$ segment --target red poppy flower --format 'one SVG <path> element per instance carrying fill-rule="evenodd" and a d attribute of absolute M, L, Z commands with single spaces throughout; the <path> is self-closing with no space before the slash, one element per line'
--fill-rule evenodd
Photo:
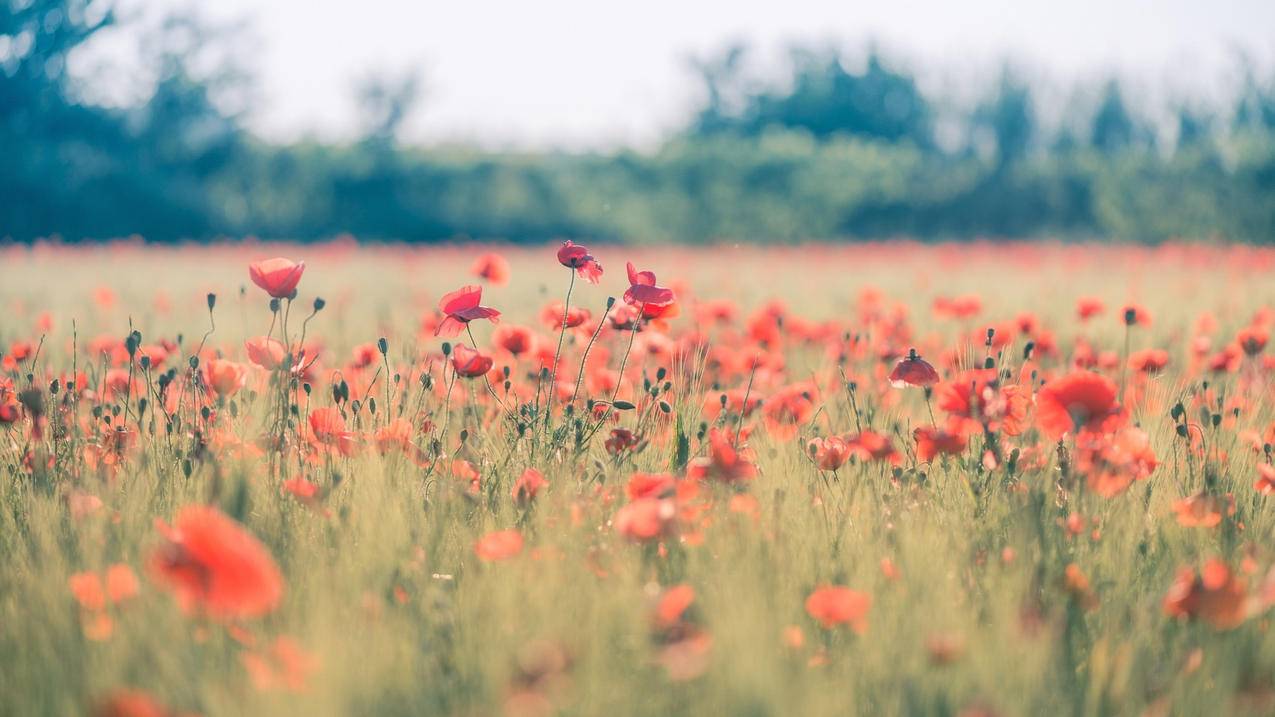
<path fill-rule="evenodd" d="M 670 289 L 657 286 L 655 273 L 648 271 L 638 272 L 632 263 L 628 261 L 626 265 L 630 286 L 623 296 L 624 301 L 628 304 L 636 306 L 643 304 L 656 307 L 672 304 L 675 300 L 674 292 Z"/>
<path fill-rule="evenodd" d="M 338 408 L 329 406 L 315 408 L 309 413 L 308 421 L 315 440 L 322 444 L 337 447 L 345 454 L 352 454 L 355 434 L 347 429 L 344 417 Z"/>
<path fill-rule="evenodd" d="M 245 385 L 248 371 L 244 365 L 229 361 L 218 359 L 212 359 L 205 364 L 204 377 L 207 385 L 219 396 L 231 396 Z"/>
<path fill-rule="evenodd" d="M 1077 314 L 1081 321 L 1085 321 L 1105 311 L 1105 304 L 1100 299 L 1089 297 L 1085 297 L 1077 300 Z"/>
<path fill-rule="evenodd" d="M 1143 307 L 1136 304 L 1128 304 L 1121 310 L 1121 320 L 1127 325 L 1137 325 L 1146 326 L 1152 323 L 1151 314 Z"/>
<path fill-rule="evenodd" d="M 935 368 L 929 363 L 920 357 L 913 347 L 905 358 L 900 359 L 889 375 L 888 379 L 895 388 L 903 388 L 909 386 L 925 387 L 935 385 L 939 380 L 939 376 Z"/>
<path fill-rule="evenodd" d="M 661 596 L 655 611 L 655 624 L 662 629 L 669 629 L 681 622 L 683 614 L 688 610 L 695 600 L 695 590 L 689 585 L 682 584 L 668 588 Z"/>
<path fill-rule="evenodd" d="M 964 452 L 967 445 L 967 437 L 962 431 L 928 426 L 914 429 L 914 436 L 917 446 L 917 459 L 921 462 L 926 463 L 931 462 L 939 454 L 956 455 Z"/>
<path fill-rule="evenodd" d="M 641 439 L 629 429 L 620 428 L 616 428 L 611 431 L 610 435 L 604 442 L 604 446 L 607 452 L 612 455 L 618 455 L 637 446 Z"/>
<path fill-rule="evenodd" d="M 1236 338 L 1236 342 L 1247 355 L 1254 356 L 1262 352 L 1266 345 L 1269 339 L 1269 333 L 1263 328 L 1256 326 L 1249 326 L 1239 331 Z"/>
<path fill-rule="evenodd" d="M 508 560 L 519 555 L 523 551 L 524 539 L 520 532 L 514 528 L 509 530 L 497 531 L 486 534 L 475 543 L 474 550 L 479 559 L 488 562 Z"/>
<path fill-rule="evenodd" d="M 1036 422 L 1041 431 L 1050 438 L 1057 439 L 1066 434 L 1086 431 L 1108 433 L 1118 428 L 1123 424 L 1125 417 L 1117 400 L 1117 387 L 1110 378 L 1087 371 L 1076 371 L 1050 382 L 1040 389 L 1036 398 Z"/>
<path fill-rule="evenodd" d="M 897 464 L 902 458 L 899 452 L 895 449 L 887 436 L 868 430 L 855 434 L 846 435 L 844 439 L 852 454 L 857 456 L 861 461 L 881 460 Z"/>
<path fill-rule="evenodd" d="M 852 453 L 851 447 L 843 438 L 836 436 L 830 436 L 825 438 L 816 438 L 811 440 L 808 445 L 808 449 L 817 465 L 821 470 L 836 471 L 848 460 Z"/>
<path fill-rule="evenodd" d="M 178 515 L 172 528 L 158 523 L 166 541 L 151 555 L 150 568 L 155 580 L 174 592 L 183 609 L 188 612 L 201 611 L 215 619 L 231 620 L 259 617 L 272 611 L 279 603 L 284 589 L 282 576 L 266 548 L 239 524 L 212 507 L 197 505 L 184 508 Z"/>
<path fill-rule="evenodd" d="M 534 500 L 542 489 L 548 486 L 548 482 L 540 471 L 533 468 L 527 468 L 513 484 L 512 494 L 514 501 L 519 504 L 524 504 Z"/>
<path fill-rule="evenodd" d="M 1121 493 L 1135 481 L 1148 478 L 1157 466 L 1157 460 L 1146 433 L 1130 425 L 1112 436 L 1090 433 L 1085 433 L 1077 437 L 1076 469 L 1086 477 L 1087 486 L 1102 497 L 1110 498 Z"/>
<path fill-rule="evenodd" d="M 658 538 L 666 534 L 671 527 L 676 514 L 676 506 L 673 500 L 654 498 L 640 498 L 622 507 L 614 516 L 613 523 L 616 531 L 631 541 L 644 542 Z"/>
<path fill-rule="evenodd" d="M 275 339 L 263 336 L 249 339 L 244 344 L 250 361 L 256 365 L 268 370 L 275 370 L 286 361 L 287 350 L 283 343 Z"/>
<path fill-rule="evenodd" d="M 535 336 L 530 329 L 522 326 L 502 325 L 492 333 L 492 343 L 502 349 L 515 356 L 532 351 L 535 346 Z"/>
<path fill-rule="evenodd" d="M 493 359 L 463 344 L 459 344 L 452 349 L 452 365 L 458 375 L 468 378 L 473 378 L 482 376 L 492 369 Z"/>
<path fill-rule="evenodd" d="M 280 257 L 256 262 L 249 265 L 249 275 L 254 284 L 266 291 L 271 297 L 280 299 L 293 297 L 305 268 L 305 262 L 293 262 L 285 258 Z"/>
<path fill-rule="evenodd" d="M 487 319 L 497 324 L 501 313 L 489 307 L 480 306 L 482 287 L 475 285 L 468 285 L 444 296 L 439 303 L 439 310 L 446 316 L 435 330 L 435 336 L 453 337 L 458 335 L 470 321 L 478 319 Z"/>
<path fill-rule="evenodd" d="M 565 328 L 574 328 L 580 326 L 590 319 L 592 314 L 588 309 L 574 306 L 564 309 L 564 303 L 559 300 L 547 304 L 541 311 L 539 317 L 542 324 L 555 331 Z"/>
<path fill-rule="evenodd" d="M 687 477 L 694 479 L 713 479 L 725 483 L 735 483 L 749 480 L 755 477 L 757 472 L 756 466 L 742 457 L 732 444 L 729 432 L 714 428 L 709 431 L 710 455 L 697 458 L 691 461 L 687 468 Z"/>
<path fill-rule="evenodd" d="M 591 283 L 597 284 L 603 272 L 603 268 L 589 252 L 588 248 L 574 243 L 567 239 L 557 252 L 558 261 L 565 267 L 575 269 L 578 276 L 585 279 Z"/>
<path fill-rule="evenodd" d="M 1183 568 L 1163 600 L 1163 609 L 1166 615 L 1182 619 L 1200 619 L 1220 630 L 1232 629 L 1242 624 L 1248 616 L 1247 582 L 1241 577 L 1234 575 L 1228 566 L 1220 560 L 1212 559 L 1206 563 L 1198 575 L 1192 568 Z"/>
<path fill-rule="evenodd" d="M 1259 464 L 1257 467 L 1259 475 L 1258 479 L 1254 485 L 1254 489 L 1258 492 L 1264 495 L 1268 495 L 1275 494 L 1275 466 L 1268 464 Z"/>
<path fill-rule="evenodd" d="M 872 599 L 870 595 L 842 586 L 823 586 L 812 592 L 805 602 L 806 612 L 826 629 L 830 629 L 845 624 L 860 635 L 867 630 L 867 615 L 871 607 Z"/>
<path fill-rule="evenodd" d="M 982 431 L 985 425 L 991 431 L 1002 430 L 1008 435 L 1018 435 L 1024 430 L 1029 403 L 1029 398 L 1023 387 L 1011 384 L 1002 385 L 998 372 L 994 369 L 971 369 L 962 372 L 937 388 L 937 406 L 951 415 L 963 431 Z"/>
<path fill-rule="evenodd" d="M 506 259 L 498 253 L 488 252 L 478 257 L 471 267 L 471 273 L 490 282 L 494 285 L 503 285 L 508 282 L 510 275 L 510 266 Z"/>
<path fill-rule="evenodd" d="M 1164 369 L 1169 361 L 1169 353 L 1162 349 L 1147 349 L 1132 353 L 1129 358 L 1128 365 L 1131 370 L 1146 373 L 1155 373 Z"/>

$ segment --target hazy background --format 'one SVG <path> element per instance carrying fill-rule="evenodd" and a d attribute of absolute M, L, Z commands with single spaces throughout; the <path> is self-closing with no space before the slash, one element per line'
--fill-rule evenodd
<path fill-rule="evenodd" d="M 1154 240 L 1179 236 L 1261 241 L 1275 239 L 1275 2 L 1121 2 L 724 2 L 616 4 L 571 0 L 463 3 L 363 1 L 0 0 L 0 235 L 23 240 L 57 233 L 67 241 L 137 234 L 156 240 L 252 235 L 315 240 L 347 232 L 362 238 L 436 241 L 459 237 L 537 241 L 563 236 L 630 241 L 790 241 L 904 235 L 932 238 L 1046 236 Z"/>

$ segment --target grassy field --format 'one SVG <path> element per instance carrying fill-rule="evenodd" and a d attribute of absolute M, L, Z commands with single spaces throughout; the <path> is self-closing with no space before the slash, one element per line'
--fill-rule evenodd
<path fill-rule="evenodd" d="M 0 417 L 0 715 L 415 715 L 1270 714 L 1275 708 L 1275 641 L 1268 630 L 1275 561 L 1273 354 L 1264 344 L 1275 317 L 1275 251 L 1239 247 L 889 244 L 709 249 L 593 247 L 603 272 L 597 285 L 559 261 L 556 246 L 410 249 L 339 244 L 2 249 Z M 447 323 L 439 300 L 471 283 L 501 316 L 496 324 L 453 301 Z M 306 263 L 294 296 L 269 304 L 299 273 L 285 263 L 250 281 L 249 264 L 278 255 Z M 626 276 L 626 261 L 659 277 Z"/>

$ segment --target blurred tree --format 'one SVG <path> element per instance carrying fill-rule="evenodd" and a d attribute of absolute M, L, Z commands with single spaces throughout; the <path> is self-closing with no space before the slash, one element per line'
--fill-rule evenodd
<path fill-rule="evenodd" d="M 992 96 L 975 108 L 972 119 L 975 126 L 987 129 L 994 138 L 996 149 L 996 169 L 999 173 L 1025 157 L 1036 133 L 1036 117 L 1030 88 L 1014 74 L 1008 65 L 1003 68 L 996 88 Z"/>
<path fill-rule="evenodd" d="M 1134 120 L 1125 103 L 1119 83 L 1113 79 L 1107 82 L 1102 91 L 1102 97 L 1091 122 L 1091 146 L 1106 154 L 1113 154 L 1132 147 L 1138 139 L 1139 132 Z"/>
<path fill-rule="evenodd" d="M 700 134 L 727 131 L 757 136 L 771 127 L 803 130 L 821 139 L 842 135 L 870 138 L 892 143 L 906 141 L 926 149 L 933 148 L 932 111 L 911 76 L 887 68 L 876 51 L 869 53 L 864 71 L 856 74 L 847 69 L 839 52 L 795 48 L 791 54 L 793 69 L 791 88 L 767 91 L 747 91 L 737 111 L 728 106 L 724 87 L 740 88 L 745 84 L 738 77 L 743 48 L 731 47 L 719 59 L 697 66 L 708 92 L 708 103 L 693 129 Z"/>
<path fill-rule="evenodd" d="M 369 74 L 357 82 L 354 91 L 364 138 L 371 143 L 388 147 L 396 142 L 403 123 L 416 109 L 422 97 L 422 87 L 419 71 L 412 69 L 397 75 L 381 72 Z"/>

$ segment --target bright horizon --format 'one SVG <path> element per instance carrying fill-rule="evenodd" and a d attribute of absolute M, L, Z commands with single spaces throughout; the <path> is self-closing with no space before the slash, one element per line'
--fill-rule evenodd
<path fill-rule="evenodd" d="M 224 0 L 199 10 L 213 22 L 244 20 L 251 31 L 242 62 L 257 78 L 257 99 L 246 123 L 267 139 L 290 140 L 305 136 L 340 141 L 357 135 L 354 82 L 369 73 L 419 68 L 425 91 L 418 109 L 404 126 L 403 140 L 413 143 L 465 142 L 490 147 L 582 149 L 648 145 L 688 122 L 701 94 L 686 58 L 711 54 L 735 40 L 756 48 L 763 73 L 778 76 L 785 47 L 794 42 L 836 44 L 855 56 L 873 40 L 897 63 L 916 72 L 924 89 L 950 96 L 962 94 L 1008 59 L 1026 68 L 1058 102 L 1076 85 L 1116 74 L 1154 104 L 1185 96 L 1222 100 L 1242 49 L 1268 74 L 1275 46 L 1275 2 L 1243 0 L 1206 4 L 1186 0 L 1070 3 L 971 0 L 967 2 L 835 3 L 795 0 L 783 4 L 708 0 L 690 5 L 663 0 L 619 8 L 582 0 L 549 0 L 531 5 L 482 0 L 464 4 L 364 0 L 353 13 L 350 4 L 333 0 Z M 115 77 L 138 77 L 137 29 L 169 9 L 189 6 L 180 0 L 127 0 L 124 14 L 137 12 L 140 22 L 107 31 L 90 56 L 113 63 Z"/>

